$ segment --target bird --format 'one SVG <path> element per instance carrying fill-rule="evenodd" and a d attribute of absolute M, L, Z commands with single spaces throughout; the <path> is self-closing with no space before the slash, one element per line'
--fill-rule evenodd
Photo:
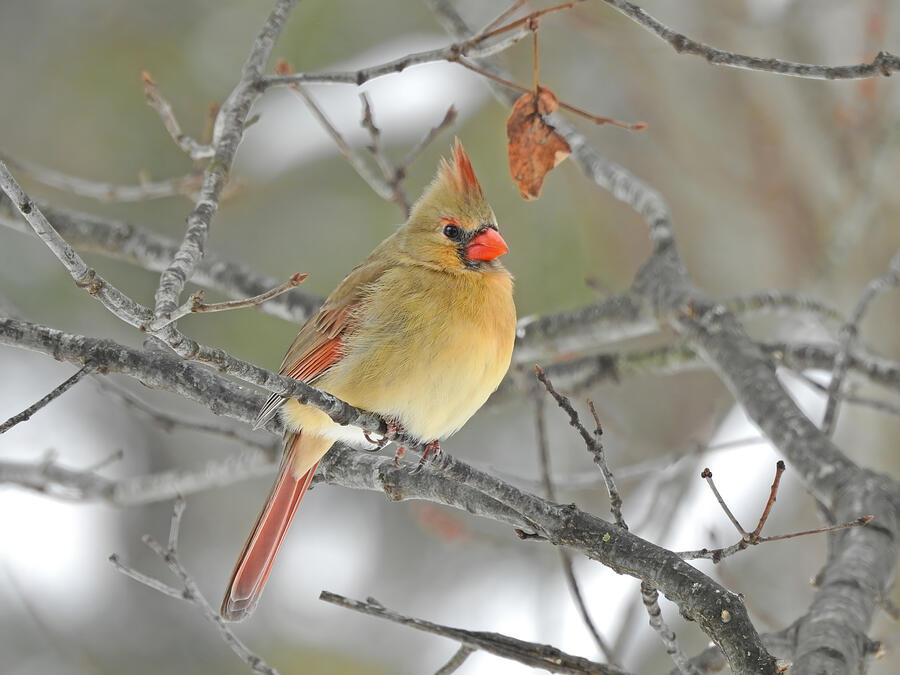
<path fill-rule="evenodd" d="M 450 161 L 442 158 L 435 177 L 412 208 L 408 219 L 347 275 L 302 328 L 285 356 L 279 373 L 315 386 L 359 408 L 374 412 L 388 420 L 389 435 L 400 431 L 426 445 L 424 457 L 441 452 L 439 442 L 459 430 L 498 386 L 510 366 L 516 331 L 516 312 L 513 297 L 513 278 L 498 259 L 509 251 L 461 141 L 455 140 Z M 286 429 L 280 473 L 235 565 L 219 613 L 225 621 L 242 621 L 254 611 L 285 535 L 321 459 L 336 441 L 367 449 L 386 442 L 353 425 L 339 425 L 319 409 L 273 393 L 260 410 L 257 427 L 279 413 Z"/>

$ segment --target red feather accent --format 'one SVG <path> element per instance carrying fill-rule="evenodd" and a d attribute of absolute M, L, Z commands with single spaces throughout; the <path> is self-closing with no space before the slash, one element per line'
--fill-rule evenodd
<path fill-rule="evenodd" d="M 472 165 L 464 148 L 457 137 L 453 150 L 453 159 L 455 170 L 464 192 L 474 193 L 482 196 L 482 190 L 475 175 Z"/>
<path fill-rule="evenodd" d="M 236 563 L 220 611 L 222 618 L 227 621 L 240 621 L 251 614 L 257 603 L 274 564 L 274 560 L 299 504 L 311 482 L 317 466 L 313 467 L 299 479 L 293 473 L 293 464 L 301 436 L 299 432 L 290 439 L 290 449 L 285 454 L 279 476 Z"/>
<path fill-rule="evenodd" d="M 473 167 L 465 150 L 458 138 L 455 141 L 452 153 L 452 164 L 442 159 L 440 171 L 445 180 L 449 181 L 453 188 L 458 192 L 483 199 L 482 189 L 475 175 Z"/>
<path fill-rule="evenodd" d="M 304 381 L 311 380 L 339 360 L 342 355 L 342 340 L 338 337 L 323 342 L 305 356 L 303 360 L 286 373 L 290 377 Z"/>

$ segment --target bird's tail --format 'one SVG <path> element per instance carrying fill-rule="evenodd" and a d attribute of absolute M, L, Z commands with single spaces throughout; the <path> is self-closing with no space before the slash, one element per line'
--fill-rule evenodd
<path fill-rule="evenodd" d="M 270 573 L 277 553 L 300 502 L 311 482 L 317 466 L 317 462 L 298 478 L 294 471 L 301 444 L 301 432 L 287 437 L 280 473 L 264 506 L 239 556 L 226 591 L 220 611 L 221 617 L 226 621 L 241 621 L 251 614 L 257 603 Z M 308 440 L 319 440 L 314 437 Z"/>

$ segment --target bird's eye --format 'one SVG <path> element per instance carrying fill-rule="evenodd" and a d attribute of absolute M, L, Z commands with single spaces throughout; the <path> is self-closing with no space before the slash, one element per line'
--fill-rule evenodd
<path fill-rule="evenodd" d="M 451 225 L 446 225 L 443 229 L 443 234 L 448 238 L 454 241 L 458 241 L 461 237 L 462 232 L 459 226 L 449 224 Z"/>

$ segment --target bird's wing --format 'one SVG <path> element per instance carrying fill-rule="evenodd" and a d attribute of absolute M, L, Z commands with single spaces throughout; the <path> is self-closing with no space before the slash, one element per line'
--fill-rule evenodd
<path fill-rule="evenodd" d="M 377 280 L 390 266 L 390 262 L 377 254 L 384 244 L 383 242 L 368 259 L 356 267 L 351 272 L 332 293 L 317 312 L 301 329 L 285 356 L 279 373 L 311 384 L 341 358 L 343 339 L 354 330 L 356 324 L 354 312 L 359 306 L 370 284 Z M 286 399 L 277 393 L 268 398 L 258 416 L 253 428 L 263 426 L 275 413 Z"/>

